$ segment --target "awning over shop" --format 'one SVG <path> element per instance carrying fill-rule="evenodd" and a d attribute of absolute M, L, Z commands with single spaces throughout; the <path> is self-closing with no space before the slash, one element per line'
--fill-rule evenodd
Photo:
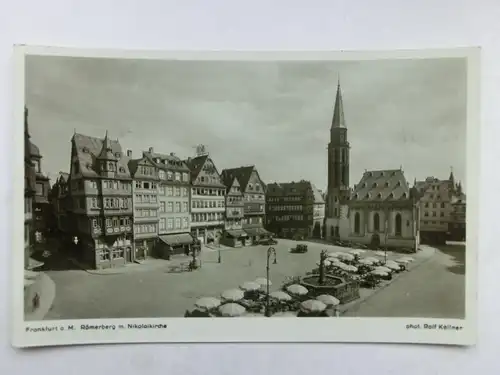
<path fill-rule="evenodd" d="M 193 238 L 190 234 L 186 233 L 181 233 L 183 234 L 179 234 L 165 235 L 159 236 L 160 240 L 166 244 L 171 246 L 186 245 L 193 244 Z"/>
<path fill-rule="evenodd" d="M 275 235 L 271 232 L 270 232 L 263 228 L 258 228 L 259 234 L 262 235 L 268 235 L 266 236 Z"/>
<path fill-rule="evenodd" d="M 244 231 L 248 234 L 246 235 L 252 236 L 256 236 L 260 234 L 258 232 L 259 228 L 247 228 L 249 229 L 244 229 Z"/>
<path fill-rule="evenodd" d="M 248 235 L 242 230 L 228 230 L 225 232 L 231 236 L 231 237 L 236 238 L 242 237 L 246 237 Z"/>

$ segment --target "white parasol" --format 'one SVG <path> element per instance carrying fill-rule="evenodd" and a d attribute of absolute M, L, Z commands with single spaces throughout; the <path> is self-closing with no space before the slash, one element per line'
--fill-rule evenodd
<path fill-rule="evenodd" d="M 405 256 L 399 259 L 404 259 L 408 261 L 409 262 L 413 262 L 414 260 L 414 258 L 407 256 Z"/>
<path fill-rule="evenodd" d="M 307 300 L 301 303 L 300 308 L 302 311 L 307 312 L 321 312 L 325 310 L 326 309 L 326 305 L 322 302 L 318 300 L 316 300 L 310 299 L 312 300 Z"/>
<path fill-rule="evenodd" d="M 345 270 L 349 272 L 357 272 L 358 270 L 358 268 L 352 265 L 347 265 L 344 267 L 344 271 Z"/>
<path fill-rule="evenodd" d="M 375 264 L 381 263 L 380 262 L 380 260 L 374 257 L 367 257 L 362 259 L 367 260 L 368 260 Z"/>
<path fill-rule="evenodd" d="M 339 254 L 338 258 L 342 260 L 352 261 L 356 258 L 351 254 L 343 253 L 341 254 Z"/>
<path fill-rule="evenodd" d="M 262 287 L 263 286 L 272 285 L 272 282 L 266 278 L 260 277 L 262 278 L 257 278 L 254 282 L 258 284 Z"/>
<path fill-rule="evenodd" d="M 394 261 L 390 260 L 383 265 L 386 267 L 395 270 L 399 270 L 401 269 L 399 264 Z"/>
<path fill-rule="evenodd" d="M 318 300 L 322 302 L 327 306 L 336 306 L 340 304 L 340 301 L 336 298 L 330 295 L 324 294 L 317 297 L 315 298 Z"/>
<path fill-rule="evenodd" d="M 298 295 L 305 295 L 308 293 L 308 289 L 301 285 L 297 284 L 293 284 L 291 285 L 290 285 L 286 288 L 289 293 L 291 294 Z"/>
<path fill-rule="evenodd" d="M 255 282 L 244 282 L 240 287 L 242 290 L 247 291 L 255 291 L 260 289 L 261 287 L 261 285 Z"/>
<path fill-rule="evenodd" d="M 359 249 L 352 249 L 354 250 L 350 250 L 349 253 L 353 255 L 357 255 L 358 256 L 364 253 L 366 251 Z"/>
<path fill-rule="evenodd" d="M 219 311 L 223 317 L 235 317 L 243 315 L 246 311 L 245 307 L 235 303 L 228 303 L 219 307 Z"/>
<path fill-rule="evenodd" d="M 379 266 L 374 269 L 376 270 L 380 270 L 381 272 L 390 273 L 393 271 L 389 268 L 384 266 Z"/>
<path fill-rule="evenodd" d="M 231 289 L 223 292 L 221 296 L 224 300 L 229 301 L 238 301 L 244 298 L 244 293 L 242 290 L 238 289 Z"/>
<path fill-rule="evenodd" d="M 360 264 L 367 265 L 372 265 L 375 263 L 372 260 L 368 259 L 361 259 L 358 261 Z"/>
<path fill-rule="evenodd" d="M 376 269 L 370 272 L 370 273 L 374 275 L 381 276 L 388 276 L 388 273 L 383 271 L 384 270 L 378 269 Z"/>
<path fill-rule="evenodd" d="M 395 262 L 403 264 L 407 265 L 406 264 L 410 263 L 410 261 L 406 259 L 402 258 L 398 259 L 396 259 Z"/>
<path fill-rule="evenodd" d="M 216 308 L 220 306 L 221 302 L 219 299 L 212 297 L 202 297 L 195 302 L 195 306 L 200 309 L 206 309 L 208 310 Z"/>
<path fill-rule="evenodd" d="M 269 294 L 270 298 L 272 298 L 276 299 L 280 301 L 289 301 L 293 298 L 291 296 L 283 291 L 274 291 L 276 292 L 272 292 Z"/>

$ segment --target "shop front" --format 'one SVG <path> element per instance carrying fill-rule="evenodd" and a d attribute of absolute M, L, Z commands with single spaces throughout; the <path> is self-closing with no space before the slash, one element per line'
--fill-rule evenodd
<path fill-rule="evenodd" d="M 232 247 L 240 247 L 245 246 L 246 241 L 248 236 L 243 230 L 239 229 L 235 229 L 231 230 L 225 230 L 222 235 L 220 241 L 221 244 Z"/>
<path fill-rule="evenodd" d="M 253 244 L 253 245 L 257 244 L 262 240 L 267 239 L 273 236 L 273 233 L 270 232 L 261 227 L 256 227 L 254 228 L 245 228 L 244 231 L 247 235 L 248 240 L 248 244 Z"/>
<path fill-rule="evenodd" d="M 138 239 L 140 240 L 135 240 L 134 245 L 135 243 L 135 260 L 144 260 L 149 257 L 153 254 L 153 250 L 156 242 L 156 239 Z"/>
<path fill-rule="evenodd" d="M 194 243 L 194 238 L 188 233 L 182 233 L 178 234 L 160 235 L 158 244 L 159 250 L 159 255 L 161 258 L 168 259 L 170 255 L 179 254 L 190 254 L 191 247 Z"/>
<path fill-rule="evenodd" d="M 106 236 L 95 240 L 95 268 L 98 269 L 112 268 L 124 266 L 125 264 L 133 262 L 133 258 L 131 240 L 129 236 Z"/>

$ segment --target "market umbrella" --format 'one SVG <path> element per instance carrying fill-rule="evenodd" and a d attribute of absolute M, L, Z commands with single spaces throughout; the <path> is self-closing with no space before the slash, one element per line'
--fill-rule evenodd
<path fill-rule="evenodd" d="M 383 271 L 384 270 L 378 269 L 374 269 L 376 270 L 371 271 L 371 274 L 379 276 L 388 276 L 388 273 Z"/>
<path fill-rule="evenodd" d="M 297 284 L 293 284 L 291 285 L 290 285 L 286 288 L 289 293 L 296 295 L 306 295 L 308 292 L 307 288 L 304 287 L 304 286 Z"/>
<path fill-rule="evenodd" d="M 219 307 L 219 311 L 223 317 L 235 317 L 243 315 L 246 311 L 246 309 L 242 306 L 238 304 L 234 303 L 228 303 Z"/>
<path fill-rule="evenodd" d="M 338 258 L 342 260 L 352 261 L 356 258 L 353 255 L 345 253 L 343 253 L 339 255 Z"/>
<path fill-rule="evenodd" d="M 358 268 L 354 266 L 350 265 L 346 265 L 343 269 L 349 272 L 357 272 L 358 270 Z"/>
<path fill-rule="evenodd" d="M 272 317 L 297 317 L 297 313 L 292 311 L 286 311 L 284 312 L 278 312 L 272 315 Z"/>
<path fill-rule="evenodd" d="M 216 308 L 220 306 L 221 302 L 219 299 L 212 297 L 202 297 L 195 302 L 195 305 L 197 308 L 210 310 L 211 309 Z"/>
<path fill-rule="evenodd" d="M 414 260 L 414 258 L 407 256 L 405 256 L 399 259 L 404 259 L 410 262 L 413 262 Z"/>
<path fill-rule="evenodd" d="M 368 259 L 361 259 L 358 261 L 360 264 L 367 265 L 372 265 L 375 263 L 372 260 Z"/>
<path fill-rule="evenodd" d="M 394 261 L 388 261 L 383 265 L 386 267 L 395 270 L 400 270 L 400 265 Z"/>
<path fill-rule="evenodd" d="M 223 292 L 221 296 L 224 300 L 229 301 L 238 301 L 244 298 L 244 293 L 242 290 L 238 289 L 231 289 Z"/>
<path fill-rule="evenodd" d="M 254 282 L 258 284 L 262 287 L 263 286 L 272 285 L 272 282 L 266 278 L 260 277 L 262 278 L 257 278 Z"/>
<path fill-rule="evenodd" d="M 354 255 L 358 255 L 358 256 L 365 252 L 364 250 L 358 249 L 352 249 L 354 250 L 350 250 L 349 253 L 350 254 Z"/>
<path fill-rule="evenodd" d="M 276 292 L 272 292 L 269 294 L 270 298 L 272 298 L 276 299 L 280 301 L 289 301 L 293 298 L 291 296 L 283 291 L 274 291 Z"/>
<path fill-rule="evenodd" d="M 325 310 L 327 306 L 322 302 L 318 300 L 316 300 L 310 299 L 312 300 L 307 300 L 301 303 L 300 308 L 302 311 L 307 312 L 321 312 Z"/>
<path fill-rule="evenodd" d="M 376 270 L 380 270 L 381 272 L 390 273 L 393 271 L 389 268 L 384 266 L 379 266 L 374 269 Z"/>
<path fill-rule="evenodd" d="M 371 261 L 371 262 L 376 264 L 380 263 L 380 260 L 378 258 L 372 257 L 367 257 L 362 259 L 366 260 Z"/>
<path fill-rule="evenodd" d="M 410 261 L 406 259 L 402 258 L 398 259 L 396 259 L 395 262 L 403 264 L 407 265 L 406 264 L 410 263 Z"/>
<path fill-rule="evenodd" d="M 255 282 L 244 282 L 240 287 L 242 290 L 247 291 L 255 291 L 260 289 L 261 287 L 261 285 Z"/>
<path fill-rule="evenodd" d="M 336 298 L 330 295 L 324 294 L 317 297 L 315 298 L 318 300 L 322 302 L 327 306 L 336 306 L 340 304 L 340 301 Z"/>
<path fill-rule="evenodd" d="M 337 258 L 339 254 L 343 254 L 340 252 L 331 252 L 326 255 L 330 258 Z"/>
<path fill-rule="evenodd" d="M 373 253 L 377 256 L 381 256 L 384 257 L 386 254 L 384 251 L 376 251 Z"/>

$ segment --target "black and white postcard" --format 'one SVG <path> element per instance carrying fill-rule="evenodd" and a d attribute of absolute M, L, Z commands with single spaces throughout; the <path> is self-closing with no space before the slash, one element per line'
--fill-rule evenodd
<path fill-rule="evenodd" d="M 476 269 L 478 221 L 479 119 L 479 48 L 378 52 L 160 52 L 74 49 L 15 46 L 15 94 L 13 150 L 14 178 L 12 253 L 12 307 L 13 345 L 19 347 L 128 342 L 392 342 L 473 345 L 476 338 Z"/>

